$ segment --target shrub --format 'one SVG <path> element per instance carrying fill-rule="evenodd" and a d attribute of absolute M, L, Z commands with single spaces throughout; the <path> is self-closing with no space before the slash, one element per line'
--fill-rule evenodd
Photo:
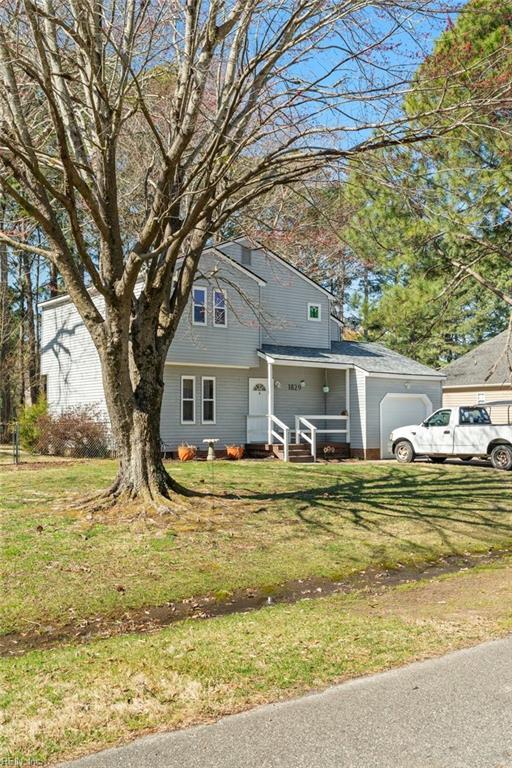
<path fill-rule="evenodd" d="M 87 405 L 68 409 L 59 415 L 43 414 L 38 421 L 39 436 L 37 444 L 37 449 L 40 453 L 50 455 L 78 457 L 105 457 L 109 455 L 111 449 L 110 442 L 110 435 L 108 427 L 101 419 L 101 413 L 96 406 Z"/>
<path fill-rule="evenodd" d="M 47 403 L 45 398 L 41 397 L 34 405 L 24 407 L 18 419 L 19 425 L 19 432 L 21 447 L 28 451 L 33 452 L 38 449 L 38 443 L 41 435 L 40 424 L 41 419 L 47 418 Z"/>

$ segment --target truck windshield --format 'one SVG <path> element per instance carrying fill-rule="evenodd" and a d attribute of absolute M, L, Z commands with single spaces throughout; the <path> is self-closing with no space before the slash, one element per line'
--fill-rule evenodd
<path fill-rule="evenodd" d="M 485 408 L 475 407 L 477 408 L 460 408 L 460 418 L 459 422 L 461 425 L 466 424 L 490 424 L 491 422 L 488 412 Z"/>

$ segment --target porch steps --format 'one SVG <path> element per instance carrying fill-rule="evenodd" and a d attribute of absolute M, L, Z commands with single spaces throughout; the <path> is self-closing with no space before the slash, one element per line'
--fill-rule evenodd
<path fill-rule="evenodd" d="M 289 462 L 294 463 L 313 463 L 313 459 L 309 447 L 303 445 L 289 444 Z M 273 451 L 274 455 L 279 459 L 284 460 L 284 450 L 283 446 L 273 444 L 275 445 L 269 446 Z"/>

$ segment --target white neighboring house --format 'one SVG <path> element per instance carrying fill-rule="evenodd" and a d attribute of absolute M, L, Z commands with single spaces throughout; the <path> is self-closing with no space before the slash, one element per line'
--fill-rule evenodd
<path fill-rule="evenodd" d="M 275 450 L 281 458 L 299 459 L 319 455 L 324 444 L 335 445 L 341 453 L 361 458 L 388 457 L 387 441 L 392 428 L 421 421 L 441 404 L 443 374 L 377 344 L 341 340 L 340 322 L 332 315 L 334 296 L 278 255 L 243 237 L 205 250 L 192 294 L 168 353 L 161 421 L 162 448 L 173 452 L 182 441 L 200 445 L 205 437 L 219 438 L 220 444 L 245 444 L 250 451 Z M 42 373 L 46 378 L 46 389 L 50 410 L 56 411 L 88 403 L 97 404 L 106 412 L 99 359 L 91 339 L 69 297 L 63 296 L 42 303 Z"/>

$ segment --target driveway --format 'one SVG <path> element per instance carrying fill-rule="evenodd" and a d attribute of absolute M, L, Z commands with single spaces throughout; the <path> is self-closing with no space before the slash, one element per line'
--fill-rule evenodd
<path fill-rule="evenodd" d="M 283 703 L 265 706 L 240 715 L 224 718 L 216 724 L 142 738 L 124 747 L 106 751 L 66 765 L 70 768 L 512 768 L 512 637 L 447 655 L 440 658 L 332 687 L 323 692 Z"/>

